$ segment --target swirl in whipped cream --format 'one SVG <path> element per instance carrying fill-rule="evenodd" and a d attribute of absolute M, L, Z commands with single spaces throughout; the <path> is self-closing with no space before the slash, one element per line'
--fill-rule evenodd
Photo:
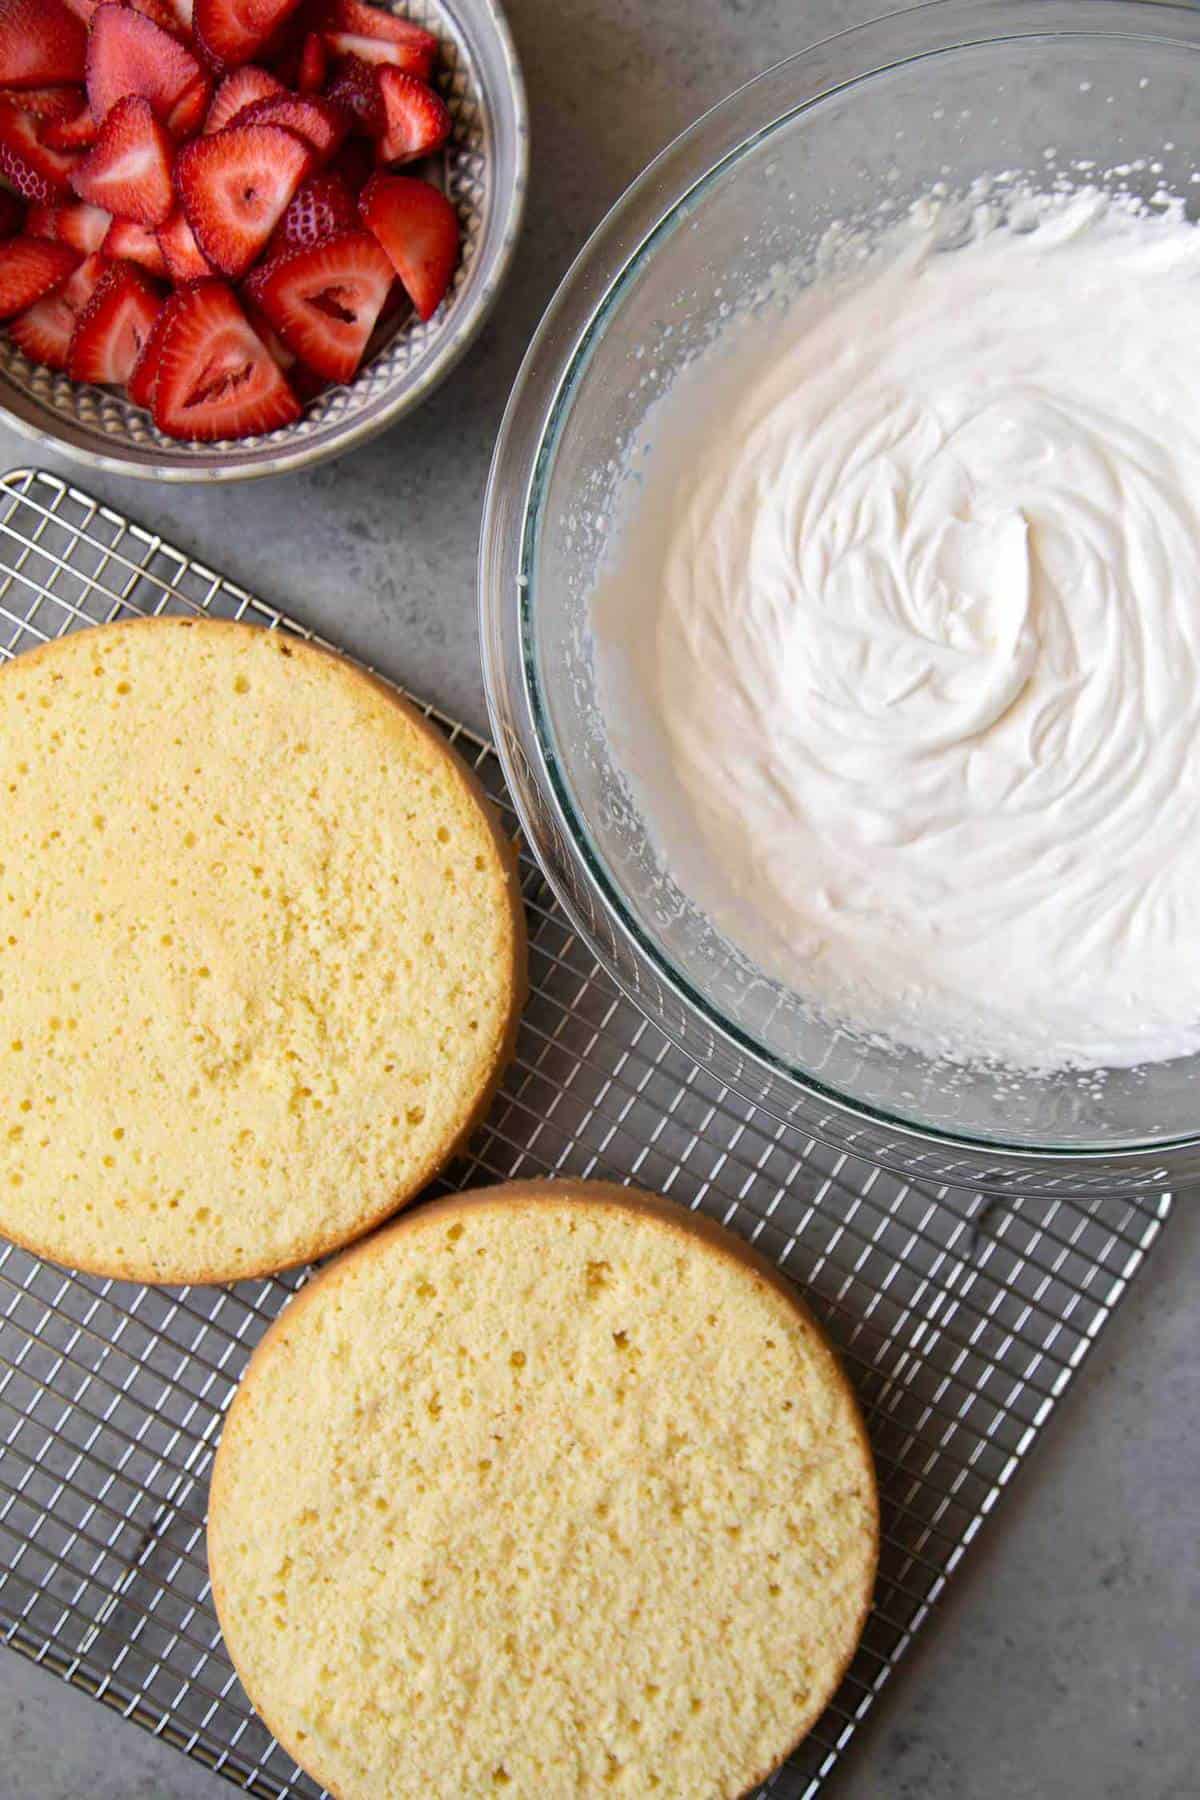
<path fill-rule="evenodd" d="M 1035 229 L 979 226 L 963 247 L 940 251 L 934 222 L 850 279 L 814 283 L 777 323 L 747 326 L 678 380 L 649 423 L 650 455 L 592 606 L 602 704 L 667 866 L 688 887 L 673 849 L 697 838 L 728 903 L 713 907 L 723 928 L 773 974 L 853 1026 L 962 1060 L 998 1059 L 1023 1068 L 1124 1066 L 1200 1048 L 1200 231 L 1177 214 L 1142 216 L 1090 194 L 1042 206 Z M 630 704 L 653 711 L 672 799 L 648 754 L 619 723 Z"/>

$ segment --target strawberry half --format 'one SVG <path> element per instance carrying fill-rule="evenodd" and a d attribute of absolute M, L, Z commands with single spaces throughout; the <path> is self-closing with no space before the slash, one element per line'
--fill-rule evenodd
<path fill-rule="evenodd" d="M 25 215 L 25 209 L 23 203 L 7 189 L 0 189 L 0 239 L 9 238 L 21 230 Z M 31 230 L 28 235 L 44 235 Z"/>
<path fill-rule="evenodd" d="M 428 79 L 432 72 L 432 59 L 419 49 L 353 33 L 336 31 L 323 33 L 329 55 L 339 57 L 353 57 L 372 66 L 393 66 L 420 79 Z"/>
<path fill-rule="evenodd" d="M 225 77 L 218 87 L 203 125 L 204 134 L 210 135 L 232 122 L 238 113 L 258 100 L 287 93 L 274 75 L 254 65 L 246 65 Z"/>
<path fill-rule="evenodd" d="M 108 268 L 107 260 L 97 253 L 90 256 L 81 264 L 58 291 L 47 295 L 8 323 L 8 335 L 30 359 L 56 370 L 66 371 L 70 345 L 78 318 Z"/>
<path fill-rule="evenodd" d="M 152 403 L 154 421 L 161 431 L 178 438 L 207 441 L 257 435 L 296 421 L 301 409 L 284 375 L 252 329 L 227 283 L 205 280 L 178 293 L 159 347 Z"/>
<path fill-rule="evenodd" d="M 392 67 L 382 67 L 376 73 L 385 113 L 385 130 L 376 150 L 380 161 L 393 164 L 417 160 L 440 149 L 448 139 L 452 128 L 451 116 L 442 98 L 422 80 Z"/>
<path fill-rule="evenodd" d="M 219 67 L 233 67 L 249 62 L 269 42 L 286 19 L 296 10 L 301 0 L 195 0 L 193 20 L 196 37 L 213 63 Z"/>
<path fill-rule="evenodd" d="M 68 118 L 77 113 L 84 99 L 83 88 L 73 85 L 57 85 L 23 90 L 0 89 L 0 104 L 14 107 L 31 115 L 43 125 Z"/>
<path fill-rule="evenodd" d="M 249 293 L 289 348 L 310 368 L 331 381 L 346 382 L 353 378 L 392 283 L 392 266 L 371 234 L 360 230 L 312 248 L 283 254 L 256 270 L 247 284 Z"/>
<path fill-rule="evenodd" d="M 169 279 L 168 266 L 156 233 L 151 229 L 127 219 L 114 219 L 107 232 L 102 245 L 103 254 L 114 261 L 121 260 L 138 265 L 161 279 Z"/>
<path fill-rule="evenodd" d="M 87 54 L 87 94 L 92 113 L 101 123 L 116 103 L 128 97 L 146 98 L 158 118 L 166 120 L 187 90 L 204 76 L 200 65 L 189 49 L 170 33 L 128 5 L 102 4 L 97 8 L 88 31 Z"/>
<path fill-rule="evenodd" d="M 365 62 L 395 66 L 422 79 L 429 79 L 439 51 L 438 38 L 421 27 L 365 0 L 334 0 L 325 32 L 327 46 L 337 55 L 355 55 Z"/>
<path fill-rule="evenodd" d="M 101 279 L 76 324 L 69 351 L 68 372 L 74 380 L 106 385 L 124 385 L 134 371 L 160 307 L 160 296 L 148 277 L 128 264 L 111 268 Z"/>
<path fill-rule="evenodd" d="M 31 235 L 67 244 L 86 256 L 100 249 L 111 224 L 111 215 L 103 207 L 82 203 L 58 205 L 39 205 L 29 208 L 25 229 Z"/>
<path fill-rule="evenodd" d="M 460 238 L 458 218 L 450 201 L 428 182 L 405 176 L 377 174 L 369 181 L 358 198 L 360 214 L 385 251 L 422 321 L 430 318 L 448 290 L 459 256 Z"/>
<path fill-rule="evenodd" d="M 285 211 L 269 243 L 267 255 L 272 256 L 299 249 L 308 249 L 349 232 L 358 231 L 360 223 L 353 193 L 338 175 L 326 171 L 310 177 L 299 187 Z"/>
<path fill-rule="evenodd" d="M 116 215 L 150 227 L 165 223 L 173 210 L 174 196 L 171 174 L 173 145 L 164 125 L 155 116 L 149 100 L 132 94 L 112 108 L 105 120 L 98 140 L 72 175 L 72 186 L 84 198 Z"/>
<path fill-rule="evenodd" d="M 27 308 L 44 295 L 63 285 L 80 262 L 80 254 L 69 245 L 24 235 L 19 235 L 0 243 L 0 318 L 9 318 Z"/>
<path fill-rule="evenodd" d="M 86 35 L 80 19 L 60 0 L 0 0 L 0 87 L 38 88 L 51 84 L 81 84 L 84 78 Z"/>
<path fill-rule="evenodd" d="M 350 115 L 359 131 L 373 138 L 381 137 L 387 120 L 375 69 L 356 55 L 348 55 L 334 75 L 327 88 L 327 97 Z"/>
<path fill-rule="evenodd" d="M 126 382 L 128 396 L 134 404 L 149 409 L 152 404 L 161 347 L 174 316 L 184 298 L 183 294 L 171 294 L 161 305 L 152 324 L 139 358 Z"/>
<path fill-rule="evenodd" d="M 328 58 L 324 42 L 318 32 L 309 31 L 303 40 L 297 65 L 296 88 L 302 94 L 318 94 L 326 81 Z"/>
<path fill-rule="evenodd" d="M 249 267 L 270 236 L 297 187 L 312 168 L 312 151 L 299 137 L 278 125 L 234 125 L 213 135 L 196 138 L 180 150 L 176 164 L 176 180 L 187 218 L 202 252 L 218 268 L 231 275 L 241 275 Z"/>
<path fill-rule="evenodd" d="M 349 133 L 351 121 L 349 115 L 330 100 L 284 93 L 254 102 L 237 115 L 234 123 L 239 125 L 266 124 L 281 126 L 293 132 L 311 146 L 318 162 L 322 164 L 334 155 Z"/>
<path fill-rule="evenodd" d="M 41 135 L 42 144 L 54 150 L 86 149 L 95 142 L 99 134 L 99 125 L 84 97 L 79 109 L 70 117 L 48 122 L 43 125 Z"/>
<path fill-rule="evenodd" d="M 182 208 L 179 208 L 157 232 L 157 241 L 162 252 L 170 279 L 178 286 L 213 276 L 215 271 L 200 249 Z"/>
<path fill-rule="evenodd" d="M 36 121 L 28 114 L 3 105 L 0 109 L 0 177 L 25 199 L 33 203 L 49 203 L 69 193 L 69 178 L 79 159 L 79 155 L 50 148 L 40 140 Z"/>
<path fill-rule="evenodd" d="M 213 83 L 209 77 L 202 75 L 198 80 L 186 88 L 171 110 L 167 118 L 167 128 L 173 139 L 183 140 L 192 136 L 199 131 L 209 111 L 213 93 Z"/>

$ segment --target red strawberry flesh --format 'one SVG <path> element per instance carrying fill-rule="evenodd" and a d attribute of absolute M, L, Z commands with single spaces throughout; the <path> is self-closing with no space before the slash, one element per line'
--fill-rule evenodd
<path fill-rule="evenodd" d="M 450 113 L 441 97 L 423 81 L 394 68 L 383 68 L 378 71 L 378 81 L 385 112 L 385 129 L 378 146 L 379 161 L 393 164 L 414 161 L 438 151 L 448 139 L 452 125 Z"/>
<path fill-rule="evenodd" d="M 318 160 L 323 163 L 333 156 L 348 134 L 351 120 L 345 111 L 327 99 L 309 98 L 284 93 L 254 102 L 236 116 L 235 125 L 268 124 L 281 126 L 293 132 L 311 146 Z"/>
<path fill-rule="evenodd" d="M 270 236 L 295 191 L 312 166 L 312 151 L 301 139 L 279 125 L 232 125 L 213 135 L 196 138 L 181 149 L 176 164 L 176 180 L 188 221 L 204 255 L 221 271 L 237 277 L 247 270 Z"/>
<path fill-rule="evenodd" d="M 130 95 L 113 108 L 105 119 L 99 138 L 72 176 L 72 185 L 81 196 L 115 215 L 149 227 L 164 223 L 173 211 L 174 195 L 171 174 L 173 148 L 170 137 L 145 98 Z"/>
<path fill-rule="evenodd" d="M 102 277 L 77 322 L 69 350 L 68 371 L 72 379 L 104 385 L 125 385 L 135 368 L 159 310 L 160 296 L 146 274 L 127 264 L 114 266 Z"/>
<path fill-rule="evenodd" d="M 200 249 L 182 208 L 179 208 L 157 232 L 157 239 L 165 261 L 170 278 L 177 286 L 213 276 L 214 270 Z"/>
<path fill-rule="evenodd" d="M 373 138 L 381 136 L 387 120 L 375 69 L 360 58 L 349 55 L 335 73 L 327 88 L 327 97 L 346 111 L 356 121 L 358 130 Z"/>
<path fill-rule="evenodd" d="M 70 343 L 78 316 L 83 310 L 108 266 L 102 255 L 94 254 L 83 261 L 61 288 L 37 301 L 8 324 L 8 334 L 31 359 L 57 370 L 66 370 Z"/>
<path fill-rule="evenodd" d="M 169 272 L 165 257 L 155 231 L 127 219 L 114 219 L 105 236 L 102 247 L 104 255 L 113 260 L 122 260 L 137 264 L 161 279 L 169 279 Z"/>
<path fill-rule="evenodd" d="M 286 94 L 286 90 L 273 74 L 254 65 L 247 65 L 226 76 L 218 87 L 203 126 L 204 134 L 212 134 L 233 121 L 237 114 L 256 101 L 274 95 Z"/>
<path fill-rule="evenodd" d="M 252 296 L 289 348 L 310 368 L 331 381 L 346 382 L 353 378 L 392 283 L 392 266 L 371 234 L 360 230 L 316 246 L 283 254 L 255 271 L 248 285 Z"/>
<path fill-rule="evenodd" d="M 84 77 L 86 34 L 80 19 L 60 0 L 0 0 L 0 87 L 39 88 L 53 84 L 80 84 Z"/>
<path fill-rule="evenodd" d="M 69 118 L 77 113 L 84 100 L 83 88 L 75 85 L 58 85 L 31 89 L 0 89 L 0 104 L 14 107 L 31 115 L 44 125 Z"/>
<path fill-rule="evenodd" d="M 460 237 L 457 216 L 451 203 L 432 184 L 410 177 L 377 173 L 359 195 L 360 214 L 385 251 L 422 321 L 431 317 L 447 291 L 459 258 Z"/>
<path fill-rule="evenodd" d="M 298 418 L 301 410 L 283 374 L 251 326 L 228 285 L 218 281 L 204 281 L 179 293 L 159 348 L 153 395 L 153 417 L 161 430 L 172 436 L 199 442 L 267 433 Z"/>
<path fill-rule="evenodd" d="M 69 178 L 79 159 L 77 154 L 53 149 L 39 139 L 36 121 L 28 115 L 9 107 L 0 107 L 0 178 L 30 203 L 49 203 L 69 193 Z"/>
<path fill-rule="evenodd" d="M 69 245 L 23 235 L 19 235 L 0 243 L 0 318 L 8 318 L 25 309 L 46 294 L 63 285 L 80 261 L 79 253 Z"/>
<path fill-rule="evenodd" d="M 30 207 L 25 227 L 29 234 L 68 244 L 85 256 L 101 249 L 112 221 L 109 212 L 101 207 L 81 202 Z"/>
<path fill-rule="evenodd" d="M 279 29 L 299 5 L 300 0 L 196 0 L 193 17 L 196 36 L 215 66 L 229 68 L 249 62 L 272 40 Z"/>
<path fill-rule="evenodd" d="M 128 5 L 102 4 L 97 10 L 89 27 L 87 53 L 87 94 L 93 115 L 102 122 L 115 104 L 131 95 L 147 99 L 158 118 L 166 120 L 185 92 L 204 76 L 195 55 L 177 38 Z"/>
<path fill-rule="evenodd" d="M 42 128 L 41 137 L 43 145 L 56 150 L 70 150 L 90 147 L 99 135 L 99 125 L 84 97 L 82 104 L 71 117 L 46 123 Z"/>

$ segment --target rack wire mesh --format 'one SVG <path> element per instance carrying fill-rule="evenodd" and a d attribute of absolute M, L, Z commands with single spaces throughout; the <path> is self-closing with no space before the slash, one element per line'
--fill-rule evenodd
<path fill-rule="evenodd" d="M 760 1244 L 809 1294 L 846 1358 L 865 1411 L 880 1475 L 884 1537 L 877 1597 L 861 1648 L 837 1697 L 797 1755 L 760 1790 L 784 1800 L 807 1800 L 821 1788 L 1137 1272 L 1170 1213 L 1170 1196 L 999 1201 L 960 1189 L 926 1189 L 777 1125 L 689 1062 L 611 984 L 561 915 L 536 865 L 524 860 L 523 885 L 531 932 L 532 991 L 515 1062 L 485 1127 L 440 1185 L 447 1190 L 515 1176 L 603 1175 L 671 1194 Z M 256 1340 L 306 1276 L 247 1281 L 228 1288 L 146 1288 L 67 1272 L 0 1244 L 0 1639 L 257 1796 L 311 1800 L 320 1793 L 255 1718 L 224 1651 L 208 1588 L 204 1549 L 206 1483 L 223 1413 Z M 0 480 L 0 660 L 60 634 L 121 616 L 197 611 L 311 636 L 278 612 L 55 476 L 23 469 Z M 426 708 L 473 764 L 515 828 L 494 751 L 462 726 Z"/>

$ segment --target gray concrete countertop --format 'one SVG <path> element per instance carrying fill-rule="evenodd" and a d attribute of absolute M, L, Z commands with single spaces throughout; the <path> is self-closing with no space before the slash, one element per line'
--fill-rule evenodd
<path fill-rule="evenodd" d="M 850 1756 L 833 1790 L 850 1800 L 1098 1800 L 1102 1796 L 1173 1800 L 1200 1794 L 1196 1698 L 1200 1690 L 1200 1448 L 1196 1395 L 1200 1390 L 1200 1204 L 1184 1201 L 1131 1294 Z M 602 213 L 650 157 L 709 104 L 789 51 L 880 9 L 875 0 L 560 0 L 510 0 L 509 12 L 530 89 L 535 147 L 527 229 L 514 274 L 494 318 L 464 365 L 420 413 L 369 447 L 305 476 L 232 488 L 174 489 L 81 474 L 0 427 L 0 467 L 53 466 L 468 721 L 484 722 L 474 615 L 474 563 L 484 480 L 501 410 L 525 344 L 560 274 Z M 233 1789 L 11 1653 L 0 1657 L 0 1800 L 219 1800 Z"/>

